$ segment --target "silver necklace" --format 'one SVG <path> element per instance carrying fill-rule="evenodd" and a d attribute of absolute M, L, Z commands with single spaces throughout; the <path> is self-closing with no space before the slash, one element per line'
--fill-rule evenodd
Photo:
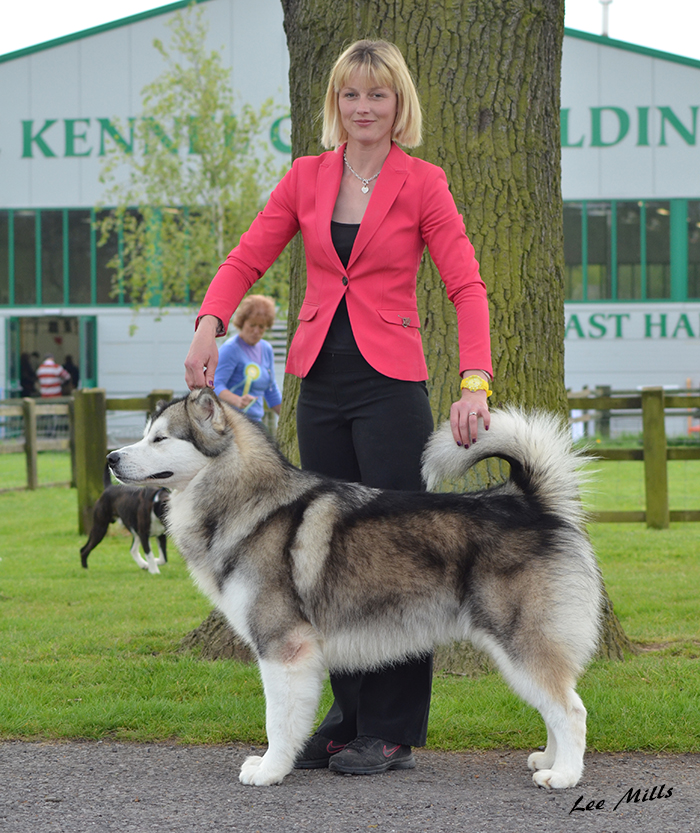
<path fill-rule="evenodd" d="M 376 174 L 369 178 L 365 178 L 359 175 L 352 167 L 348 161 L 346 157 L 346 151 L 344 148 L 344 153 L 343 158 L 345 164 L 351 172 L 357 179 L 361 181 L 362 185 L 361 191 L 364 194 L 368 193 L 369 189 L 369 183 L 378 177 L 381 172 L 381 170 L 376 173 Z"/>

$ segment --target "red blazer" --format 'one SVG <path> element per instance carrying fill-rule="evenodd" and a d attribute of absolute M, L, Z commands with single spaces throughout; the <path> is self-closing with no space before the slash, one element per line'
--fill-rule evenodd
<path fill-rule="evenodd" d="M 330 224 L 343 172 L 343 148 L 316 156 L 299 158 L 272 193 L 267 204 L 218 271 L 205 296 L 199 315 L 213 314 L 226 325 L 244 295 L 298 231 L 302 231 L 307 265 L 307 288 L 299 315 L 299 324 L 288 354 L 286 372 L 302 377 L 308 373 L 320 351 L 339 302 L 345 296 L 353 332 L 362 355 L 378 372 L 393 378 L 416 381 L 427 379 L 416 301 L 416 276 L 426 244 L 458 313 L 460 369 L 480 369 L 492 373 L 490 353 L 489 320 L 485 286 L 480 277 L 475 256 L 441 168 L 408 155 L 394 144 L 380 172 L 354 244 L 347 268 L 343 268 L 331 240 Z"/>

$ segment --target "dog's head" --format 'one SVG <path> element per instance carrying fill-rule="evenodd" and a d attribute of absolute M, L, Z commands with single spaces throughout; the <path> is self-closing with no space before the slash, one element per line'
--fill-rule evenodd
<path fill-rule="evenodd" d="M 183 398 L 160 404 L 147 423 L 143 439 L 110 453 L 107 458 L 110 469 L 119 481 L 126 484 L 151 485 L 155 483 L 174 489 L 183 489 L 211 460 L 224 452 L 233 440 L 228 409 L 223 406 L 211 390 L 202 387 Z"/>

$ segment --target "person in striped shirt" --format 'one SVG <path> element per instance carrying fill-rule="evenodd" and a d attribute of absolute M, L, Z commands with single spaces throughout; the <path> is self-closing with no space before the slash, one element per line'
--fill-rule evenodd
<path fill-rule="evenodd" d="M 41 397 L 51 397 L 60 396 L 62 392 L 62 386 L 64 382 L 71 379 L 70 374 L 61 366 L 56 363 L 52 354 L 47 354 L 38 368 L 36 372 L 38 379 Z"/>

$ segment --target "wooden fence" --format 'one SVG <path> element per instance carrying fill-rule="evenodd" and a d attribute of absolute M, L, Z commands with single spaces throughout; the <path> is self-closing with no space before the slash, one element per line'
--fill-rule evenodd
<path fill-rule="evenodd" d="M 79 531 L 86 535 L 91 526 L 93 507 L 104 487 L 105 459 L 108 452 L 107 431 L 107 411 L 153 411 L 158 401 L 171 399 L 173 392 L 169 390 L 156 390 L 143 397 L 117 398 L 107 397 L 103 389 L 76 390 L 72 397 L 50 403 L 35 399 L 13 400 L 0 403 L 0 416 L 21 416 L 24 421 L 25 443 L 15 443 L 13 450 L 25 449 L 27 463 L 27 489 L 37 489 L 37 451 L 52 448 L 71 449 L 72 483 L 78 490 Z M 647 387 L 638 393 L 602 395 L 585 391 L 568 394 L 569 409 L 583 411 L 583 420 L 591 418 L 607 426 L 612 412 L 642 412 L 643 448 L 596 448 L 586 452 L 602 460 L 621 461 L 638 460 L 644 463 L 646 509 L 639 511 L 600 511 L 593 513 L 592 520 L 598 522 L 644 522 L 649 527 L 661 529 L 668 527 L 670 522 L 700 522 L 700 510 L 670 510 L 667 465 L 668 460 L 700 460 L 700 447 L 667 447 L 665 419 L 669 412 L 684 415 L 700 407 L 700 393 L 665 393 L 661 387 Z M 51 415 L 68 416 L 71 427 L 71 440 L 37 440 L 36 416 Z"/>
<path fill-rule="evenodd" d="M 0 401 L 0 417 L 22 417 L 24 440 L 5 444 L 6 451 L 25 451 L 28 489 L 38 489 L 37 451 L 70 449 L 72 470 L 71 483 L 78 491 L 78 525 L 81 534 L 87 534 L 91 527 L 94 504 L 104 489 L 105 471 L 105 459 L 108 451 L 107 432 L 107 411 L 136 411 L 153 412 L 159 400 L 170 400 L 173 394 L 172 390 L 155 390 L 143 397 L 108 398 L 104 389 L 79 389 L 70 397 L 61 397 L 51 401 L 30 398 Z M 69 425 L 69 437 L 62 439 L 37 439 L 37 418 L 51 415 L 67 418 Z"/>
<path fill-rule="evenodd" d="M 700 460 L 700 447 L 667 447 L 665 417 L 669 415 L 669 411 L 687 415 L 690 410 L 700 408 L 700 395 L 684 393 L 667 394 L 662 387 L 645 387 L 639 393 L 618 395 L 598 395 L 582 392 L 569 394 L 568 403 L 570 410 L 595 411 L 604 421 L 609 420 L 611 411 L 641 411 L 643 431 L 643 448 L 598 448 L 590 450 L 590 454 L 600 459 L 617 461 L 640 460 L 644 461 L 644 471 L 646 511 L 600 511 L 593 514 L 593 520 L 599 522 L 646 522 L 648 527 L 659 529 L 668 528 L 670 522 L 700 522 L 700 510 L 669 510 L 667 460 Z"/>
<path fill-rule="evenodd" d="M 49 417 L 63 419 L 66 425 L 72 425 L 72 397 L 57 397 L 50 400 L 30 398 L 19 400 L 0 400 L 0 417 L 21 419 L 23 439 L 3 441 L 2 448 L 3 453 L 24 452 L 26 459 L 26 476 L 27 488 L 32 490 L 38 488 L 38 478 L 37 455 L 39 451 L 61 451 L 72 450 L 72 431 L 68 430 L 65 437 L 39 438 L 37 428 L 38 418 Z M 72 480 L 75 480 L 73 472 Z"/>
<path fill-rule="evenodd" d="M 108 398 L 104 389 L 96 388 L 74 391 L 74 414 L 73 427 L 75 439 L 75 483 L 78 493 L 78 524 L 80 534 L 88 534 L 92 524 L 94 505 L 104 489 L 106 458 L 108 452 L 107 433 L 107 411 L 139 411 L 152 412 L 160 400 L 170 400 L 173 395 L 173 390 L 156 390 L 144 397 L 116 398 Z"/>

